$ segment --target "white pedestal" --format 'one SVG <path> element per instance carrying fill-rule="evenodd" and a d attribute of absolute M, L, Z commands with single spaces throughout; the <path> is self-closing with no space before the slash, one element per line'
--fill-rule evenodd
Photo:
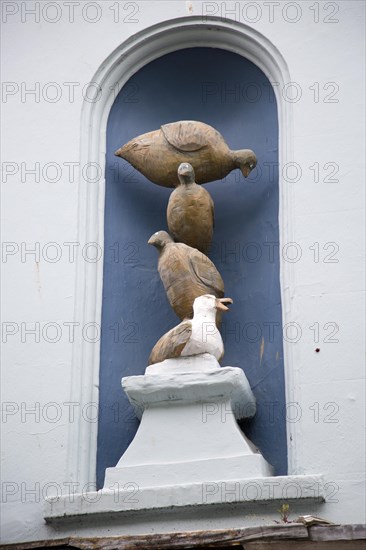
<path fill-rule="evenodd" d="M 240 430 L 235 418 L 254 416 L 255 410 L 255 399 L 243 371 L 239 368 L 227 367 L 221 368 L 215 358 L 208 354 L 192 357 L 171 359 L 147 368 L 145 375 L 123 378 L 122 386 L 141 421 L 138 431 L 134 439 L 115 467 L 106 469 L 104 489 L 110 489 L 130 483 L 139 487 L 139 492 L 151 487 L 182 486 L 199 483 L 220 482 L 246 478 L 260 478 L 272 475 L 271 467 Z"/>
<path fill-rule="evenodd" d="M 253 416 L 255 412 L 255 400 L 242 369 L 229 367 L 221 368 L 212 356 L 205 354 L 201 356 L 169 360 L 147 368 L 145 376 L 133 376 L 122 379 L 123 387 L 141 420 L 140 426 L 132 443 L 114 468 L 107 468 L 104 488 L 97 492 L 81 493 L 46 499 L 45 517 L 47 522 L 68 523 L 83 517 L 84 528 L 96 533 L 120 534 L 122 529 L 146 533 L 151 527 L 152 517 L 155 530 L 166 529 L 167 516 L 175 525 L 187 525 L 205 529 L 222 521 L 226 527 L 236 514 L 240 525 L 263 525 L 264 517 L 272 525 L 275 512 L 280 504 L 271 506 L 274 500 L 280 503 L 290 501 L 292 510 L 299 515 L 309 513 L 308 503 L 317 504 L 325 500 L 326 492 L 322 476 L 292 476 L 272 477 L 271 467 L 239 429 L 235 418 Z M 322 513 L 313 508 L 313 513 Z"/>

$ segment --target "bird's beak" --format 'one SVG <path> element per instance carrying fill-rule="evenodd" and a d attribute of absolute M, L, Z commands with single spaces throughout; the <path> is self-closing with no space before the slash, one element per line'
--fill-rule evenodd
<path fill-rule="evenodd" d="M 247 178 L 249 175 L 251 171 L 250 167 L 246 165 L 246 166 L 243 167 L 242 172 L 245 178 Z"/>
<path fill-rule="evenodd" d="M 120 148 L 114 152 L 115 157 L 116 156 L 120 156 L 121 148 Z"/>
<path fill-rule="evenodd" d="M 233 300 L 231 298 L 225 297 L 226 298 L 216 299 L 216 309 L 223 311 L 227 311 L 230 309 L 224 304 L 233 304 Z"/>
<path fill-rule="evenodd" d="M 148 244 L 152 245 L 153 243 L 153 238 L 152 237 L 148 239 L 150 240 L 147 241 L 147 245 Z"/>
<path fill-rule="evenodd" d="M 178 175 L 185 176 L 189 176 L 190 174 L 190 169 L 188 168 L 184 168 L 186 169 L 181 169 L 178 171 Z"/>

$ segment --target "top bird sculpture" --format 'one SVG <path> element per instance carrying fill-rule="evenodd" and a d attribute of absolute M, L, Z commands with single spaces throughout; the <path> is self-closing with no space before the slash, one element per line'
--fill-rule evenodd
<path fill-rule="evenodd" d="M 195 183 L 195 175 L 193 167 L 188 163 L 182 163 L 178 169 L 178 176 L 180 183 L 170 196 L 167 209 L 167 219 L 169 231 L 175 241 L 182 242 L 187 245 L 206 253 L 210 246 L 213 234 L 214 220 L 214 203 L 208 191 Z"/>
<path fill-rule="evenodd" d="M 158 270 L 169 300 L 171 306 L 180 319 L 192 318 L 193 314 L 193 304 L 195 299 L 199 296 L 206 294 L 211 294 L 218 298 L 224 298 L 224 283 L 220 274 L 211 260 L 201 252 L 194 248 L 181 243 L 175 243 L 168 233 L 164 231 L 160 231 L 152 235 L 148 242 L 156 248 L 159 252 Z"/>
<path fill-rule="evenodd" d="M 216 326 L 215 321 L 216 311 L 227 311 L 228 307 L 224 304 L 234 303 L 231 298 L 223 298 L 219 299 L 212 295 L 206 294 L 195 299 L 193 306 L 194 313 L 193 318 L 185 320 L 162 336 L 154 347 L 150 355 L 148 363 L 149 365 L 164 361 L 170 358 L 189 356 L 208 353 L 214 356 L 218 361 L 222 359 L 224 352 L 223 342 L 219 331 Z"/>
<path fill-rule="evenodd" d="M 253 151 L 246 149 L 231 151 L 221 134 L 214 128 L 202 122 L 196 121 L 179 121 L 163 125 L 160 129 L 146 133 L 134 138 L 117 150 L 114 154 L 126 160 L 152 182 L 165 187 L 174 187 L 180 183 L 177 174 L 178 166 L 183 162 L 189 162 L 195 170 L 197 184 L 201 184 L 221 179 L 238 167 L 246 178 L 256 165 L 257 160 Z"/>

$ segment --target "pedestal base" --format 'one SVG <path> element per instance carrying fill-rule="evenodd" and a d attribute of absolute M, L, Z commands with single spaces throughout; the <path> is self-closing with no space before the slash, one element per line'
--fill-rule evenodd
<path fill-rule="evenodd" d="M 326 482 L 320 474 L 311 476 L 296 476 L 266 477 L 184 485 L 169 485 L 162 487 L 140 488 L 132 482 L 124 484 L 116 483 L 113 489 L 103 489 L 99 491 L 68 495 L 54 498 L 48 497 L 45 504 L 45 518 L 47 522 L 67 523 L 77 521 L 83 518 L 83 526 L 88 529 L 95 529 L 96 535 L 100 536 L 103 528 L 107 534 L 136 533 L 144 533 L 149 531 L 152 520 L 155 532 L 163 532 L 169 529 L 169 523 L 182 529 L 191 530 L 215 528 L 233 528 L 239 526 L 273 525 L 273 520 L 278 518 L 278 508 L 285 502 L 289 502 L 293 516 L 308 514 L 323 516 L 321 506 L 328 494 Z"/>
<path fill-rule="evenodd" d="M 253 415 L 255 411 L 255 400 L 243 371 L 232 367 L 221 368 L 212 356 L 205 354 L 201 356 L 170 360 L 147 368 L 145 376 L 123 378 L 122 384 L 137 414 L 142 417 L 139 429 L 133 441 L 116 466 L 107 469 L 104 488 L 99 491 L 47 499 L 45 517 L 47 522 L 73 522 L 83 518 L 83 525 L 101 535 L 101 527 L 107 533 L 121 533 L 121 529 L 146 533 L 154 524 L 154 530 L 167 529 L 168 517 L 175 526 L 189 525 L 189 530 L 216 527 L 223 521 L 223 525 L 262 525 L 266 521 L 272 525 L 280 503 L 290 502 L 294 514 L 323 514 L 315 507 L 325 499 L 326 493 L 322 476 L 295 476 L 271 477 L 271 467 L 240 430 L 235 419 Z"/>
<path fill-rule="evenodd" d="M 106 470 L 104 489 L 115 488 L 117 484 L 135 483 L 141 492 L 144 488 L 174 486 L 272 476 L 272 469 L 259 452 L 240 430 L 235 419 L 253 416 L 255 412 L 255 399 L 242 369 L 230 367 L 221 368 L 212 356 L 205 354 L 201 356 L 173 359 L 148 367 L 145 376 L 126 377 L 122 381 L 123 387 L 138 416 L 142 415 L 140 427 L 133 441 L 116 466 Z"/>

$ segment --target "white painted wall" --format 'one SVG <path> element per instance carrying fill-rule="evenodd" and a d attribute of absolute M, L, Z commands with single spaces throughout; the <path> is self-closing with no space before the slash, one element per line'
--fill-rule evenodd
<path fill-rule="evenodd" d="M 284 89 L 301 93 L 299 101 L 292 103 L 293 160 L 301 167 L 302 175 L 298 182 L 282 182 L 281 224 L 302 253 L 298 263 L 284 261 L 283 290 L 286 305 L 285 320 L 299 324 L 303 333 L 297 344 L 287 345 L 287 367 L 293 381 L 288 393 L 297 404 L 287 412 L 298 421 L 288 423 L 288 431 L 295 445 L 291 469 L 294 474 L 326 474 L 328 482 L 337 484 L 336 503 L 326 505 L 322 513 L 337 522 L 364 522 L 364 435 L 365 411 L 363 351 L 364 334 L 363 317 L 363 199 L 364 179 L 363 102 L 364 68 L 363 2 L 353 1 L 324 2 L 240 2 L 188 2 L 184 1 L 82 2 L 74 7 L 73 22 L 69 22 L 71 7 L 63 1 L 40 4 L 39 23 L 27 10 L 35 9 L 36 2 L 2 2 L 3 150 L 3 253 L 2 470 L 2 534 L 4 543 L 57 536 L 53 529 L 45 526 L 42 516 L 44 490 L 67 489 L 70 412 L 72 348 L 68 323 L 81 321 L 74 317 L 76 262 L 70 260 L 70 242 L 78 242 L 78 169 L 70 182 L 70 163 L 80 163 L 80 122 L 83 99 L 82 91 L 110 53 L 133 34 L 165 20 L 207 14 L 234 19 L 262 33 L 280 51 L 297 86 Z M 324 177 L 332 173 L 332 164 L 323 169 L 325 163 L 337 163 L 339 182 L 325 183 Z M 324 342 L 336 323 L 338 343 Z M 76 354 L 83 335 L 82 326 L 75 326 Z M 24 254 L 24 242 L 29 248 L 40 247 L 39 257 Z M 39 162 L 40 178 L 23 172 L 33 168 Z M 320 164 L 320 182 L 314 182 L 314 162 Z M 60 180 L 52 183 L 56 169 L 47 163 L 58 163 Z M 24 330 L 34 328 L 40 333 L 39 342 Z M 93 406 L 83 410 L 84 417 L 96 417 Z M 80 243 L 75 256 L 85 263 L 81 251 L 86 243 Z M 326 263 L 326 256 L 335 251 L 336 263 Z M 24 92 L 39 86 L 39 98 Z M 75 423 L 81 415 L 81 406 L 74 406 Z M 58 101 L 51 102 L 54 92 L 62 93 Z M 182 523 L 167 524 L 170 530 L 186 524 Z M 55 252 L 61 253 L 61 258 L 52 264 Z M 319 326 L 319 342 L 315 342 L 314 332 Z M 93 339 L 92 329 L 84 333 L 85 337 Z M 70 87 L 74 86 L 74 98 L 70 100 Z M 57 242 L 58 250 L 46 245 Z M 35 407 L 36 413 L 25 412 Z M 319 262 L 316 247 L 319 242 Z"/>

